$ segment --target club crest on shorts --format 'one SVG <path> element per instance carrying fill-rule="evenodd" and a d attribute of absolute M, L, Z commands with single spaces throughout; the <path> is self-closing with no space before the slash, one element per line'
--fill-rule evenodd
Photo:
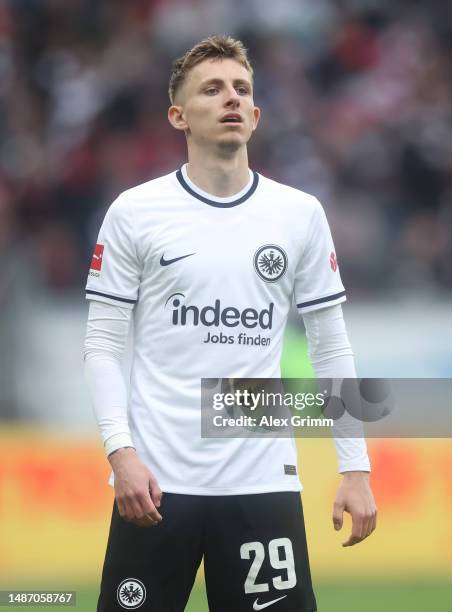
<path fill-rule="evenodd" d="M 276 245 L 271 244 L 262 246 L 257 250 L 254 256 L 254 267 L 260 278 L 266 282 L 275 282 L 282 278 L 287 269 L 287 256 L 284 250 L 280 247 Z"/>
<path fill-rule="evenodd" d="M 117 599 L 120 606 L 126 609 L 136 609 L 142 606 L 146 599 L 146 589 L 143 583 L 139 580 L 135 578 L 127 578 L 120 583 L 117 590 Z"/>

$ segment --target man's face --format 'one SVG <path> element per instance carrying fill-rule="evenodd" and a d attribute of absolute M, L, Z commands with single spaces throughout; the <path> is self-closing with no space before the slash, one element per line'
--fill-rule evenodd
<path fill-rule="evenodd" d="M 208 59 L 195 66 L 189 73 L 176 98 L 175 105 L 181 109 L 181 124 L 179 129 L 184 129 L 189 139 L 193 139 L 199 145 L 217 144 L 223 150 L 233 152 L 247 143 L 259 120 L 260 110 L 254 106 L 251 78 L 247 69 L 233 59 L 220 60 Z"/>

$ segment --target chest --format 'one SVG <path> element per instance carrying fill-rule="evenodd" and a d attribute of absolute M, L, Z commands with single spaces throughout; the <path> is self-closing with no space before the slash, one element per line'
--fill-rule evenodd
<path fill-rule="evenodd" d="M 249 217 L 250 215 L 236 215 L 216 219 L 212 216 L 202 216 L 192 219 L 182 218 L 177 222 L 166 221 L 160 225 L 148 242 L 143 263 L 144 276 L 169 284 L 180 283 L 193 286 L 206 285 L 217 285 L 242 286 L 243 290 L 248 286 L 257 288 L 261 286 L 278 290 L 291 284 L 294 270 L 300 251 L 301 244 L 286 225 L 278 222 L 274 219 Z"/>

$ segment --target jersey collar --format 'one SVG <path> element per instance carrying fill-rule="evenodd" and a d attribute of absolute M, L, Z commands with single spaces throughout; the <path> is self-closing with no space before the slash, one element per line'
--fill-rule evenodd
<path fill-rule="evenodd" d="M 230 208 L 238 205 L 246 201 L 256 190 L 259 180 L 259 176 L 256 172 L 252 171 L 252 181 L 250 187 L 242 194 L 237 198 L 233 199 L 227 198 L 216 198 L 204 192 L 201 193 L 189 184 L 184 176 L 185 172 L 183 172 L 181 167 L 176 173 L 176 176 L 180 184 L 190 195 L 207 204 L 215 207 L 224 208 Z"/>

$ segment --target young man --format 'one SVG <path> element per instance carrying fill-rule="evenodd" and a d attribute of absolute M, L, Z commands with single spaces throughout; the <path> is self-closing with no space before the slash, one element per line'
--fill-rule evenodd
<path fill-rule="evenodd" d="M 92 261 L 86 291 L 90 306 L 85 352 L 87 378 L 99 426 L 114 476 L 115 500 L 98 607 L 101 612 L 140 608 L 152 612 L 183 611 L 203 556 L 209 607 L 214 612 L 239 612 L 271 608 L 280 612 L 308 612 L 316 610 L 310 575 L 298 478 L 296 448 L 292 439 L 268 438 L 201 439 L 200 378 L 279 378 L 282 337 L 293 297 L 306 325 L 311 358 L 318 377 L 355 377 L 355 372 L 340 305 L 345 297 L 323 208 L 314 197 L 260 176 L 248 169 L 247 142 L 258 125 L 261 110 L 253 102 L 252 70 L 242 44 L 228 37 L 212 37 L 196 45 L 174 64 L 169 89 L 171 104 L 167 115 L 172 126 L 186 134 L 189 161 L 182 169 L 129 190 L 120 195 L 107 212 Z M 335 503 L 333 518 L 335 529 L 341 528 L 343 510 L 352 513 L 352 533 L 344 545 L 356 544 L 375 529 L 376 511 L 368 480 L 369 463 L 363 439 L 336 439 L 342 481 Z M 134 322 L 134 356 L 128 398 L 120 363 L 132 314 Z M 238 343 L 243 336 L 265 338 L 265 343 Z M 214 334 L 232 338 L 226 343 L 212 342 Z"/>

